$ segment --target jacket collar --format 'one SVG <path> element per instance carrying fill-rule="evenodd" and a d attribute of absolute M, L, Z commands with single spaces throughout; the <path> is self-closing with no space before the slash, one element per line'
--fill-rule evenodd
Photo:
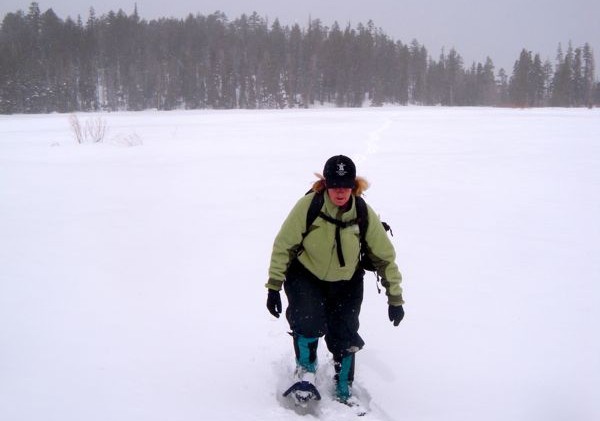
<path fill-rule="evenodd" d="M 331 201 L 327 192 L 328 191 L 323 191 L 325 202 L 325 210 L 328 215 L 339 220 L 348 221 L 356 218 L 356 201 L 354 195 L 351 195 L 350 199 L 351 203 L 349 210 L 345 212 Z"/>

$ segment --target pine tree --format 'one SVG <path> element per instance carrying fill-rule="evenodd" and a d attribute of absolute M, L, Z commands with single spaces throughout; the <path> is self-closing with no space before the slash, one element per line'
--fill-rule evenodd
<path fill-rule="evenodd" d="M 509 79 L 504 68 L 501 68 L 498 73 L 498 76 L 496 80 L 496 85 L 498 92 L 499 101 L 499 105 L 504 106 L 508 106 L 510 101 L 509 90 Z"/>
<path fill-rule="evenodd" d="M 593 99 L 595 72 L 595 66 L 593 54 L 590 44 L 586 43 L 583 48 L 583 103 L 586 107 L 591 108 L 594 102 Z"/>
<path fill-rule="evenodd" d="M 543 70 L 544 86 L 543 101 L 543 105 L 545 106 L 549 105 L 552 93 L 552 84 L 553 68 L 551 63 L 549 60 L 545 60 L 542 68 Z"/>
<path fill-rule="evenodd" d="M 534 90 L 532 87 L 531 76 L 534 72 L 533 71 L 532 52 L 523 49 L 518 60 L 515 63 L 513 70 L 513 74 L 510 80 L 509 87 L 509 94 L 510 100 L 513 106 L 522 107 L 526 107 L 532 105 L 533 101 L 532 94 Z"/>
<path fill-rule="evenodd" d="M 561 46 L 559 45 L 556 68 L 553 80 L 552 105 L 557 106 L 569 107 L 573 105 L 572 96 L 573 64 L 573 50 L 570 44 L 566 55 L 563 55 Z"/>
<path fill-rule="evenodd" d="M 419 104 L 423 104 L 426 102 L 426 98 L 425 94 L 426 90 L 427 58 L 427 51 L 425 47 L 419 44 L 417 40 L 413 39 L 409 48 L 409 99 L 414 103 Z"/>
<path fill-rule="evenodd" d="M 536 54 L 533 59 L 528 80 L 528 105 L 531 106 L 537 107 L 542 105 L 544 100 L 545 82 L 543 64 L 539 55 L 540 54 Z"/>
<path fill-rule="evenodd" d="M 300 27 L 296 22 L 291 29 L 289 37 L 288 48 L 288 52 L 286 60 L 286 65 L 288 76 L 288 102 L 290 107 L 295 107 L 301 105 L 299 94 L 302 90 L 302 79 L 301 75 L 302 65 L 302 32 Z"/>
<path fill-rule="evenodd" d="M 484 65 L 478 72 L 479 98 L 478 105 L 492 106 L 496 104 L 498 100 L 498 95 L 494 72 L 494 65 L 491 58 L 487 57 Z"/>
<path fill-rule="evenodd" d="M 464 105 L 464 97 L 462 89 L 464 85 L 464 72 L 462 58 L 453 47 L 449 53 L 445 61 L 444 72 L 445 91 L 443 94 L 442 104 L 451 106 L 458 105 Z"/>
<path fill-rule="evenodd" d="M 584 81 L 583 70 L 582 51 L 580 48 L 576 48 L 573 55 L 572 74 L 571 87 L 573 106 L 581 106 L 585 103 L 584 92 Z"/>
<path fill-rule="evenodd" d="M 263 56 L 266 75 L 266 106 L 269 108 L 284 108 L 287 103 L 287 96 L 285 86 L 287 82 L 287 73 L 284 66 L 286 62 L 286 44 L 287 42 L 285 33 L 277 18 L 272 25 L 268 37 L 267 55 Z"/>

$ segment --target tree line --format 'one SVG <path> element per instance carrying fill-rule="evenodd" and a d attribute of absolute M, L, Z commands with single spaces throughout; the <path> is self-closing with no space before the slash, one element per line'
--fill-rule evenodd
<path fill-rule="evenodd" d="M 0 114 L 113 110 L 235 108 L 251 109 L 308 107 L 318 104 L 331 104 L 341 107 L 359 107 L 364 105 L 401 104 L 468 106 L 591 106 L 600 104 L 600 84 L 596 82 L 592 47 L 587 44 L 576 49 L 570 44 L 564 54 L 560 45 L 555 65 L 526 50 L 522 51 L 509 77 L 503 68 L 496 73 L 492 59 L 466 67 L 457 50 L 442 51 L 437 59 L 432 58 L 425 47 L 415 40 L 407 44 L 392 39 L 370 21 L 365 25 L 341 27 L 337 22 L 326 28 L 319 19 L 310 19 L 306 27 L 281 25 L 277 19 L 271 23 L 255 13 L 230 20 L 222 13 L 189 15 L 186 19 L 169 18 L 147 21 L 140 18 L 136 9 L 129 16 L 121 10 L 97 17 L 92 8 L 86 21 L 59 18 L 51 8 L 42 13 L 37 3 L 31 3 L 28 12 L 19 11 L 5 15 L 0 28 Z"/>

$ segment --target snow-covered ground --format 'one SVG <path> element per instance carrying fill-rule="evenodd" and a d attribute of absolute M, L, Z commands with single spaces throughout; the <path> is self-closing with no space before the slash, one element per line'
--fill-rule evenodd
<path fill-rule="evenodd" d="M 387 319 L 385 297 L 377 293 L 374 276 L 367 274 L 361 332 L 368 345 L 357 355 L 356 392 L 371 410 L 366 419 L 421 421 L 596 421 L 600 416 L 600 109 L 379 108 L 266 111 L 198 111 L 115 113 L 101 115 L 109 127 L 104 144 L 76 144 L 67 115 L 0 116 L 0 419 L 8 421 L 83 421 L 294 420 L 300 417 L 279 398 L 293 368 L 292 344 L 284 320 L 271 317 L 265 309 L 267 268 L 273 239 L 290 208 L 307 189 L 329 156 L 342 153 L 356 159 L 359 173 L 372 183 L 365 199 L 392 225 L 399 264 L 404 277 L 406 319 L 395 329 Z M 326 398 L 303 419 L 352 420 L 346 408 Z M 330 358 L 321 342 L 319 382 L 326 396 L 331 385 Z M 96 115 L 79 114 L 82 124 Z"/>

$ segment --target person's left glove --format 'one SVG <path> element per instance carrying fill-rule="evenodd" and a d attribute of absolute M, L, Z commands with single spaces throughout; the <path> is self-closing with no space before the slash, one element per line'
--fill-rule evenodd
<path fill-rule="evenodd" d="M 394 326 L 398 326 L 401 321 L 404 317 L 404 312 L 403 307 L 402 305 L 398 306 L 395 306 L 389 305 L 388 312 L 389 320 L 393 322 Z"/>
<path fill-rule="evenodd" d="M 267 305 L 266 303 L 268 311 L 278 319 L 282 311 L 282 305 L 281 301 L 280 292 L 272 289 L 268 289 Z"/>

